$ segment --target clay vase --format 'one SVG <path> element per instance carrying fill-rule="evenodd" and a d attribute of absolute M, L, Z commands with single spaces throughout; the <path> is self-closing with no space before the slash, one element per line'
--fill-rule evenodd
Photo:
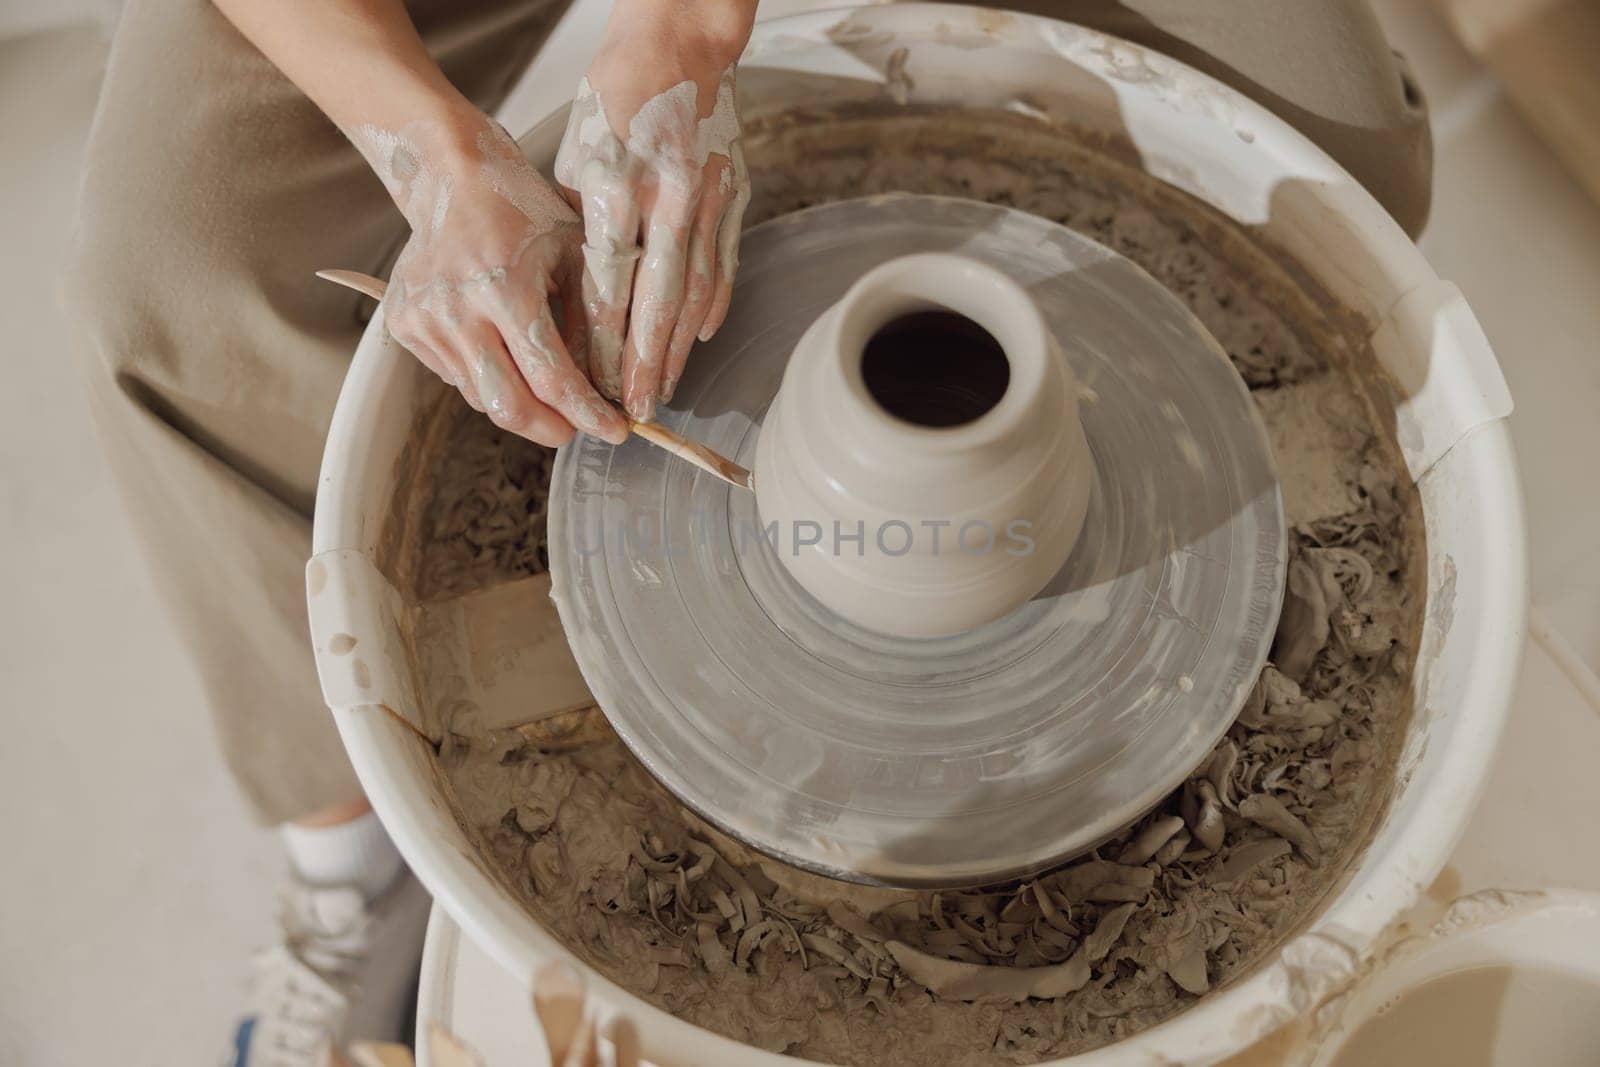
<path fill-rule="evenodd" d="M 1019 285 L 988 265 L 954 254 L 926 253 L 901 257 L 872 269 L 808 328 L 793 352 L 757 443 L 755 481 L 762 531 L 795 581 L 844 620 L 882 634 L 923 639 L 960 633 L 1000 618 L 1038 594 L 1065 563 L 1084 523 L 1093 464 L 1080 423 L 1074 375 L 1036 305 Z"/>

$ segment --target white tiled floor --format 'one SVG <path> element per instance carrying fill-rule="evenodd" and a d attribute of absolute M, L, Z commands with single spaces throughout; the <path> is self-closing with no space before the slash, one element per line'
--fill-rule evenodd
<path fill-rule="evenodd" d="M 78 165 L 105 49 L 93 32 L 0 42 L 0 303 L 6 377 L 0 388 L 0 606 L 0 807 L 10 820 L 0 901 L 0 1064 L 158 1065 L 212 1062 L 240 1002 L 247 952 L 266 936 L 280 860 L 271 834 L 253 828 L 215 755 L 197 686 L 165 623 L 98 459 L 55 300 Z M 1494 344 L 1520 405 L 1513 420 L 1531 511 L 1537 620 L 1591 665 L 1600 664 L 1600 499 L 1570 481 L 1600 448 L 1600 214 L 1421 0 L 1382 0 L 1379 10 L 1429 93 L 1439 136 L 1435 217 L 1422 246 L 1442 273 L 1462 286 Z M 1533 650 L 1518 715 L 1485 807 L 1523 825 L 1543 826 L 1550 796 L 1518 785 L 1517 767 L 1542 765 L 1541 746 L 1557 744 L 1568 754 L 1568 791 L 1587 778 L 1585 753 L 1600 751 L 1600 715 L 1573 695 L 1556 650 Z M 582 0 L 529 83 L 516 97 L 507 123 L 522 125 L 547 111 L 583 67 L 606 0 Z M 1460 861 L 1485 877 L 1510 878 L 1522 860 L 1502 853 L 1474 858 L 1469 840 Z M 1567 864 L 1557 873 L 1570 884 L 1600 885 L 1591 864 Z M 1527 855 L 1548 854 L 1565 842 L 1528 837 Z"/>

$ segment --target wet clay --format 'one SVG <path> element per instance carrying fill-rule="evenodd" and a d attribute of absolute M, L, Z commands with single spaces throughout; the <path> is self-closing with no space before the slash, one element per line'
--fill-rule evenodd
<path fill-rule="evenodd" d="M 472 591 L 515 577 L 538 575 L 548 570 L 546 526 L 549 487 L 555 451 L 507 433 L 494 432 L 479 419 L 458 416 L 445 434 L 428 479 L 432 496 L 419 537 L 429 547 L 418 556 L 415 580 L 417 596 L 425 600 Z"/>
<path fill-rule="evenodd" d="M 858 124 L 836 117 L 755 132 L 750 145 L 757 220 L 813 203 L 895 189 L 960 195 L 1012 204 L 1075 227 L 1134 260 L 1182 298 L 1226 348 L 1260 408 L 1272 438 L 1291 528 L 1292 558 L 1285 606 L 1272 658 L 1235 725 L 1185 784 L 1142 820 L 1092 854 L 1042 876 L 981 891 L 901 893 L 834 883 L 750 854 L 689 814 L 629 756 L 595 712 L 486 736 L 449 731 L 439 753 L 466 823 L 502 878 L 538 920 L 613 981 L 686 1020 L 759 1047 L 846 1065 L 1024 1064 L 1092 1049 L 1150 1026 L 1241 975 L 1298 928 L 1360 850 L 1391 789 L 1396 746 L 1410 711 L 1420 524 L 1391 440 L 1364 399 L 1357 338 L 1264 249 L 1210 211 L 1096 151 L 982 119 L 979 126 L 908 116 Z M 542 567 L 533 517 L 542 514 L 541 451 L 465 417 L 431 465 L 432 501 L 419 526 L 417 572 L 432 596 L 492 584 Z"/>

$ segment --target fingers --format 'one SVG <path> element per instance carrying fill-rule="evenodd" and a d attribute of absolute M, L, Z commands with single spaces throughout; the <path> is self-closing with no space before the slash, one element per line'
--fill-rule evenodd
<path fill-rule="evenodd" d="M 684 302 L 686 253 L 689 235 L 689 217 L 680 204 L 658 201 L 652 216 L 643 259 L 633 285 L 633 300 L 624 354 L 623 400 L 626 410 L 635 420 L 646 421 L 653 419 L 660 392 L 662 372 L 671 338 Z"/>
<path fill-rule="evenodd" d="M 447 384 L 459 388 L 457 382 L 460 376 L 456 369 L 430 347 L 415 341 L 401 344 L 425 367 Z"/>
<path fill-rule="evenodd" d="M 431 324 L 427 319 L 419 323 L 415 318 L 404 313 L 397 313 L 387 328 L 391 337 L 413 354 L 421 363 L 447 384 L 457 389 L 471 407 L 480 412 L 485 411 L 485 407 L 452 344 L 436 330 L 430 328 Z"/>
<path fill-rule="evenodd" d="M 596 387 L 608 398 L 622 399 L 623 345 L 636 264 L 639 257 L 638 239 L 640 215 L 635 180 L 625 171 L 613 170 L 598 158 L 585 163 L 578 178 L 585 224 L 583 299 L 589 328 L 587 368 Z"/>
<path fill-rule="evenodd" d="M 573 211 L 581 217 L 584 210 L 582 198 L 577 190 L 564 184 L 558 183 L 556 189 L 563 199 Z"/>
<path fill-rule="evenodd" d="M 446 383 L 455 387 L 469 406 L 481 413 L 486 413 L 486 407 L 475 386 L 472 377 L 466 373 L 464 364 L 452 351 L 435 347 L 433 350 L 443 369 L 441 376 Z"/>
<path fill-rule="evenodd" d="M 493 286 L 476 291 L 471 312 L 463 305 L 455 305 L 449 326 L 432 317 L 396 316 L 397 338 L 440 378 L 456 386 L 470 406 L 486 414 L 500 427 L 552 448 L 567 443 L 577 429 L 617 444 L 627 439 L 628 425 L 619 413 L 596 392 L 582 370 L 573 362 L 550 305 L 549 284 L 534 278 L 532 284 L 515 290 Z M 573 266 L 560 293 L 566 304 L 564 312 L 577 334 L 584 334 L 582 311 L 570 295 L 580 289 Z"/>
<path fill-rule="evenodd" d="M 716 283 L 710 308 L 698 336 L 701 341 L 710 340 L 721 327 L 726 318 L 731 302 L 733 286 L 738 264 L 738 253 L 744 215 L 751 197 L 750 184 L 741 145 L 736 142 L 730 148 L 731 180 L 734 196 L 718 225 L 716 240 Z"/>
<path fill-rule="evenodd" d="M 660 398 L 664 403 L 671 400 L 685 367 L 689 353 L 710 309 L 715 291 L 716 271 L 714 255 L 717 227 L 725 205 L 713 196 L 703 201 L 689 240 L 683 304 L 671 337 L 661 374 Z"/>
<path fill-rule="evenodd" d="M 593 374 L 589 358 L 589 327 L 584 305 L 584 269 L 580 266 L 564 270 L 558 285 L 561 304 L 561 339 L 574 365 L 580 373 L 591 379 Z"/>
<path fill-rule="evenodd" d="M 481 408 L 498 427 L 545 445 L 556 448 L 570 441 L 573 435 L 573 424 L 536 397 L 513 361 L 499 332 L 487 324 L 483 323 L 462 332 L 456 350 L 472 388 L 479 399 Z"/>
<path fill-rule="evenodd" d="M 620 128 L 614 125 L 587 77 L 581 85 L 556 160 L 556 177 L 581 207 L 585 225 L 583 303 L 588 326 L 586 354 L 565 331 L 574 362 L 604 396 L 621 400 L 631 419 L 652 420 L 658 402 L 674 392 L 696 337 L 709 340 L 728 315 L 744 212 L 750 196 L 748 174 L 739 138 L 734 75 L 730 68 L 722 75 L 709 116 L 699 114 L 700 85 L 689 79 L 656 96 L 649 105 L 650 121 L 639 126 L 636 114 Z"/>
<path fill-rule="evenodd" d="M 591 383 L 575 365 L 562 341 L 552 312 L 546 300 L 540 298 L 529 313 L 503 316 L 496 323 L 506 343 L 521 379 L 537 398 L 556 412 L 572 427 L 615 444 L 627 439 L 628 427 L 618 412 L 597 393 Z"/>

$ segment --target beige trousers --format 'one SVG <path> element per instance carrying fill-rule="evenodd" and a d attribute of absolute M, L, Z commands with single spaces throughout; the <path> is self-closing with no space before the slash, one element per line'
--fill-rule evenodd
<path fill-rule="evenodd" d="M 163 595 L 199 669 L 224 755 L 263 821 L 291 820 L 355 797 L 359 789 L 320 695 L 309 645 L 303 585 L 320 454 L 339 386 L 362 329 L 359 298 L 312 279 L 319 267 L 379 270 L 404 238 L 404 226 L 378 181 L 336 129 L 204 0 L 129 0 L 119 25 L 90 142 L 68 299 L 81 330 L 92 402 L 106 454 Z M 1430 152 L 1425 117 L 1362 0 L 1024 0 L 1023 6 L 1140 40 L 1218 75 L 1280 113 L 1335 155 L 1414 231 L 1427 215 Z M 423 37 L 451 80 L 484 109 L 493 111 L 548 35 L 568 0 L 416 0 L 410 5 Z"/>

